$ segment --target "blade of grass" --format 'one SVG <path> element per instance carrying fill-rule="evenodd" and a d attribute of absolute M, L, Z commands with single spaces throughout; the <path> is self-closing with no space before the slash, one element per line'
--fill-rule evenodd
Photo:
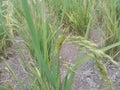
<path fill-rule="evenodd" d="M 92 22 L 92 18 L 91 17 L 88 23 L 87 29 L 85 35 L 85 39 L 88 39 L 90 28 Z"/>
<path fill-rule="evenodd" d="M 104 52 L 115 47 L 120 46 L 120 42 L 116 42 L 118 43 L 113 43 L 113 44 L 102 48 L 101 50 Z"/>

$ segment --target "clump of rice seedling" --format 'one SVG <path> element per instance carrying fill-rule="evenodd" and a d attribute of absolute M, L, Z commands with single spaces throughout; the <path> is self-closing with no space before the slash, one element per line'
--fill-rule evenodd
<path fill-rule="evenodd" d="M 74 31 L 75 29 L 79 34 L 80 35 L 84 36 L 86 32 L 87 28 L 87 27 L 89 23 L 92 18 L 91 13 L 93 7 L 90 5 L 92 5 L 92 1 L 84 0 L 78 0 L 80 1 L 76 0 L 74 1 L 72 0 L 71 0 L 71 4 L 69 5 L 72 5 L 68 7 L 68 10 L 70 10 L 66 12 L 66 16 L 67 18 L 65 19 L 69 21 L 66 21 L 70 24 Z"/>
<path fill-rule="evenodd" d="M 106 33 L 104 39 L 105 37 L 106 46 L 108 46 L 115 43 L 120 41 L 119 37 L 120 33 L 119 30 L 120 32 L 119 28 L 120 30 L 119 21 L 120 23 L 120 18 L 118 14 L 119 14 L 119 5 L 120 1 L 118 0 L 108 0 L 104 1 L 97 1 L 99 2 L 98 5 L 99 7 L 98 12 L 101 12 L 101 16 L 97 16 L 99 17 L 98 18 L 100 17 L 101 21 L 98 21 L 98 23 L 101 23 L 104 27 L 101 28 L 102 30 L 103 28 Z M 119 52 L 119 46 L 117 47 L 115 47 L 107 51 L 107 52 L 110 56 L 115 57 Z"/>
<path fill-rule="evenodd" d="M 31 66 L 32 65 L 28 65 L 28 69 L 30 70 L 34 77 L 35 78 L 30 78 L 33 80 L 29 82 L 31 84 L 29 88 L 33 90 L 35 89 L 37 90 L 41 89 L 42 90 L 47 90 L 49 89 L 54 90 L 58 90 L 61 88 L 60 83 L 61 85 L 60 72 L 60 63 L 56 61 L 55 54 L 56 56 L 56 48 L 55 50 L 56 44 L 56 40 L 58 36 L 55 34 L 58 32 L 57 29 L 55 30 L 50 26 L 52 25 L 48 23 L 45 16 L 45 2 L 43 1 L 29 1 L 21 0 L 23 8 L 20 8 L 21 12 L 23 9 L 23 14 L 26 16 L 22 16 L 23 20 L 22 23 L 24 23 L 24 27 L 19 28 L 22 32 L 25 28 L 26 29 L 25 32 L 27 32 L 27 37 L 26 34 L 21 32 L 20 33 L 20 34 L 29 50 L 34 60 L 34 64 Z M 18 15 L 20 15 L 19 10 L 17 16 Z M 32 81 L 35 81 L 33 84 Z M 18 9 L 14 8 L 17 10 L 18 10 Z M 24 37 L 25 35 L 26 37 Z M 57 66 L 56 64 L 57 62 Z M 27 40 L 29 41 L 26 41 Z"/>
<path fill-rule="evenodd" d="M 48 4 L 51 8 L 52 6 L 54 11 L 52 12 L 56 11 L 58 12 L 55 12 L 55 16 L 59 17 L 57 19 L 61 21 L 61 19 L 63 24 L 64 22 L 64 26 L 69 27 L 70 27 L 70 29 L 75 31 L 79 33 L 79 35 L 80 35 L 84 36 L 86 32 L 88 24 L 90 24 L 88 23 L 93 21 L 91 21 L 92 19 L 92 10 L 94 7 L 94 1 L 88 0 L 63 0 L 65 1 L 59 0 L 60 1 L 56 0 L 56 1 L 53 0 L 48 2 L 50 3 Z M 56 5 L 56 9 L 55 7 Z M 91 27 L 91 24 L 90 25 Z"/>
<path fill-rule="evenodd" d="M 8 22 L 7 19 L 8 18 L 10 17 L 6 16 L 7 14 L 8 16 L 8 12 L 10 14 L 8 11 L 8 7 L 9 9 L 8 5 L 6 5 L 5 1 L 1 1 L 0 4 L 0 55 L 2 53 L 6 58 L 7 54 L 6 49 L 10 44 L 10 42 L 5 31 L 6 28 L 8 23 L 6 22 Z M 6 0 L 6 2 L 7 2 L 7 1 Z"/>
<path fill-rule="evenodd" d="M 7 46 L 3 44 L 5 44 L 5 39 L 4 41 L 5 35 L 4 37 L 5 33 L 3 29 L 3 23 L 1 22 L 3 22 L 2 9 L 2 0 L 0 3 L 0 44 L 1 44 L 0 48 L 0 52 L 1 54 L 4 50 L 5 52 L 5 47 L 3 46 Z"/>

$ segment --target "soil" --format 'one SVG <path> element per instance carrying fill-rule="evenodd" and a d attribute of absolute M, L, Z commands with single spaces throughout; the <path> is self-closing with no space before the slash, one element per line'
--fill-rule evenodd
<path fill-rule="evenodd" d="M 77 69 L 76 74 L 74 80 L 73 89 L 71 90 L 103 90 L 101 89 L 102 87 L 102 81 L 100 75 L 99 69 L 96 66 L 94 61 L 93 60 L 89 60 L 89 61 L 81 66 Z M 65 44 L 62 49 L 61 52 L 61 60 L 64 62 L 61 69 L 61 73 L 62 77 L 64 77 L 67 71 L 67 67 L 63 65 L 67 62 L 67 63 L 71 63 L 71 66 L 75 66 L 74 65 L 77 61 L 78 60 L 82 60 L 81 58 L 79 59 L 79 55 L 81 54 L 74 45 L 66 44 Z M 116 67 L 116 66 L 110 63 L 107 63 L 106 66 L 108 70 L 108 75 L 109 77 L 112 81 L 114 86 L 114 90 L 120 90 L 120 67 Z M 120 59 L 119 56 L 115 59 L 120 63 Z M 86 55 L 83 55 L 83 59 L 85 56 Z"/>
<path fill-rule="evenodd" d="M 102 86 L 101 84 L 102 84 L 100 76 L 99 70 L 94 63 L 96 63 L 92 60 L 89 60 L 89 61 L 81 66 L 77 69 L 76 74 L 75 76 L 72 90 L 101 90 Z M 26 89 L 27 90 L 28 90 L 29 84 L 29 80 L 28 75 L 25 71 L 21 66 L 20 58 L 19 54 L 14 46 L 10 47 L 9 47 L 7 51 L 8 51 L 8 57 L 7 62 L 11 67 L 14 71 L 16 75 L 19 79 L 25 83 Z M 64 65 L 66 62 L 71 64 L 72 67 L 76 62 L 78 60 L 82 60 L 82 59 L 78 57 L 82 54 L 74 45 L 65 43 L 62 48 L 61 51 L 61 78 L 63 79 L 65 76 L 67 71 L 67 67 Z M 16 88 L 16 90 L 22 90 L 15 81 L 5 65 L 3 61 L 1 62 L 0 63 L 0 85 L 4 85 L 4 82 L 8 81 L 8 82 Z M 114 85 L 114 90 L 120 90 L 120 67 L 116 67 L 116 66 L 110 63 L 107 63 L 106 66 L 108 70 L 108 73 L 109 77 L 112 81 Z M 24 59 L 28 62 L 32 61 L 29 53 L 22 41 L 23 40 L 19 37 L 17 37 L 16 40 L 18 44 L 21 48 L 23 52 L 23 54 L 27 57 Z M 118 55 L 116 59 L 120 64 L 120 55 Z M 83 59 L 85 57 L 84 53 L 83 55 Z M 93 40 L 92 40 L 93 42 L 95 41 Z M 98 36 L 97 33 L 96 35 Z M 94 33 L 93 35 L 95 35 Z M 98 42 L 100 42 L 99 40 Z"/>
<path fill-rule="evenodd" d="M 27 89 L 29 86 L 29 80 L 28 76 L 29 77 L 27 72 L 23 68 L 21 65 L 22 61 L 21 63 L 21 58 L 19 53 L 16 47 L 14 45 L 10 47 L 9 47 L 7 51 L 8 51 L 8 56 L 6 60 L 6 61 L 11 68 L 14 72 L 17 77 L 26 85 L 24 86 L 27 86 L 25 90 L 29 90 Z M 4 62 L 2 61 L 0 64 L 0 73 L 1 71 L 0 76 L 0 84 L 4 85 L 4 82 L 8 82 L 17 90 L 22 90 L 19 86 L 18 82 L 17 84 L 16 82 L 13 77 L 13 76 L 6 66 Z M 25 45 L 20 37 L 18 37 L 20 36 L 16 37 L 16 41 L 18 44 L 21 50 L 21 51 L 25 56 L 24 60 L 27 62 L 30 62 L 31 60 L 30 54 L 26 48 Z"/>

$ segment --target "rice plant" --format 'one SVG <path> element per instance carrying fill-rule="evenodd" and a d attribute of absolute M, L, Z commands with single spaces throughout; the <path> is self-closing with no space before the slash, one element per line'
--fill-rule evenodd
<path fill-rule="evenodd" d="M 6 26 L 8 22 L 7 19 L 8 18 L 10 18 L 5 15 L 8 15 L 9 12 L 8 11 L 9 5 L 4 2 L 0 1 L 0 54 L 3 54 L 6 58 L 7 54 L 6 50 L 9 45 L 10 47 L 10 40 L 9 40 L 7 35 L 6 34 L 4 29 L 8 26 Z"/>
<path fill-rule="evenodd" d="M 56 17 L 58 17 L 58 20 L 63 20 L 64 25 L 68 27 L 69 26 L 71 30 L 73 30 L 79 33 L 79 35 L 80 35 L 84 36 L 86 32 L 88 24 L 91 22 L 90 26 L 91 24 L 92 26 L 92 9 L 94 9 L 94 0 L 63 0 L 65 1 L 61 0 L 51 0 L 51 1 L 49 0 L 48 6 L 51 11 L 54 12 Z M 50 8 L 51 7 L 53 8 Z"/>
<path fill-rule="evenodd" d="M 108 51 L 107 50 L 120 45 L 120 43 L 115 44 L 108 47 L 105 47 L 101 50 L 98 49 L 97 45 L 94 44 L 87 40 L 86 40 L 92 21 L 91 10 L 95 7 L 91 5 L 96 1 L 86 0 L 63 0 L 65 1 L 59 0 L 55 0 L 51 1 L 45 0 L 10 0 L 13 6 L 13 12 L 11 16 L 12 20 L 8 20 L 8 22 L 9 26 L 7 26 L 5 32 L 13 42 L 13 43 L 17 43 L 13 40 L 15 39 L 9 30 L 10 29 L 11 31 L 15 29 L 16 29 L 18 33 L 23 40 L 28 49 L 33 60 L 32 63 L 28 62 L 25 62 L 21 65 L 28 70 L 30 71 L 28 72 L 26 71 L 30 77 L 30 86 L 27 86 L 19 80 L 18 79 L 9 65 L 4 61 L 6 65 L 12 74 L 15 79 L 19 84 L 23 90 L 27 89 L 30 90 L 71 90 L 74 78 L 75 73 L 74 71 L 80 66 L 86 62 L 91 58 L 95 60 L 96 64 L 100 70 L 101 76 L 103 81 L 108 83 L 109 89 L 109 90 L 113 90 L 112 82 L 111 81 L 108 77 L 107 73 L 107 69 L 103 63 L 102 59 L 105 58 L 110 61 L 117 66 L 119 66 L 119 64 L 113 60 L 110 56 L 104 53 L 104 51 Z M 84 60 L 78 60 L 78 61 L 70 70 L 68 67 L 68 71 L 64 79 L 64 83 L 63 84 L 61 80 L 60 69 L 60 51 L 62 47 L 62 45 L 66 42 L 74 44 L 79 48 L 81 47 L 89 49 L 92 52 L 88 54 Z M 67 36 L 65 35 L 68 28 L 69 27 L 75 28 L 74 29 L 82 36 Z M 52 21 L 52 17 L 46 18 L 46 11 L 49 10 L 49 6 L 51 11 L 48 13 L 52 13 L 54 11 L 54 7 L 56 7 L 54 14 L 59 16 L 59 20 L 56 16 Z M 59 27 L 63 22 L 70 23 L 70 26 L 68 26 L 64 27 L 63 34 L 59 36 Z M 21 62 L 22 61 L 26 60 L 24 59 L 21 58 Z M 20 46 L 18 50 L 19 52 L 20 50 Z M 11 88 L 11 90 L 14 90 L 14 88 Z M 19 3 L 19 5 L 16 4 Z M 9 86 L 9 84 L 6 85 Z M 22 56 L 21 52 L 20 53 Z"/>
<path fill-rule="evenodd" d="M 120 30 L 119 23 L 120 21 L 119 16 L 119 12 L 118 8 L 119 10 L 119 5 L 120 1 L 118 0 L 105 0 L 107 1 L 102 0 L 100 2 L 99 0 L 95 9 L 95 16 L 98 18 L 94 21 L 100 26 L 101 30 L 105 32 L 105 35 L 103 35 L 105 42 L 105 46 L 108 46 L 115 43 L 119 42 L 119 33 L 120 35 L 119 28 Z M 107 52 L 110 56 L 115 57 L 119 52 L 119 47 L 114 47 L 116 48 L 113 48 L 107 51 Z"/>

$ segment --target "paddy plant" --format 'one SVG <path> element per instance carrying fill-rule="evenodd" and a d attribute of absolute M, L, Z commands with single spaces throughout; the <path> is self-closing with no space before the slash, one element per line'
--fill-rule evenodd
<path fill-rule="evenodd" d="M 7 50 L 6 52 L 8 45 L 9 47 L 11 43 L 5 31 L 5 28 L 7 28 L 9 23 L 8 24 L 9 21 L 7 20 L 11 18 L 8 16 L 6 16 L 12 14 L 12 11 L 11 14 L 9 11 L 8 13 L 8 8 L 11 6 L 6 3 L 1 1 L 3 0 L 0 1 L 0 2 L 0 54 L 1 54 L 5 57 L 7 57 Z"/>
<path fill-rule="evenodd" d="M 105 0 L 107 1 L 103 1 L 105 3 L 101 3 L 103 2 L 101 1 L 100 0 L 101 5 L 100 9 L 102 14 L 102 18 L 101 19 L 103 20 L 102 23 L 104 27 L 103 28 L 106 34 L 105 35 L 106 46 L 113 44 L 120 41 L 119 37 L 120 33 L 120 28 L 119 24 L 120 22 L 119 11 L 120 11 L 119 7 L 120 7 L 119 5 L 120 1 L 118 0 Z M 113 48 L 108 51 L 107 53 L 112 56 L 115 57 L 119 52 L 119 46 L 114 48 Z"/>
<path fill-rule="evenodd" d="M 76 75 L 75 70 L 83 64 L 87 62 L 88 60 L 93 59 L 98 67 L 100 71 L 103 82 L 105 83 L 107 82 L 109 90 L 113 90 L 112 82 L 111 81 L 108 77 L 107 72 L 107 70 L 102 60 L 104 58 L 105 58 L 110 61 L 114 64 L 118 66 L 119 66 L 119 64 L 113 60 L 110 56 L 104 53 L 106 51 L 116 46 L 119 46 L 119 44 L 114 45 L 107 47 L 105 47 L 101 50 L 99 50 L 96 44 L 92 43 L 85 38 L 83 37 L 85 36 L 87 37 L 92 20 L 91 11 L 93 8 L 92 4 L 94 0 L 93 1 L 89 0 L 64 0 L 66 1 L 58 0 L 49 1 L 39 0 L 11 0 L 11 1 L 13 5 L 13 11 L 14 11 L 12 15 L 13 16 L 13 21 L 8 21 L 9 23 L 13 23 L 11 26 L 6 28 L 9 29 L 17 29 L 18 35 L 22 38 L 25 45 L 29 52 L 32 59 L 32 62 L 26 61 L 28 62 L 24 62 L 25 58 L 22 58 L 23 55 L 19 46 L 18 49 L 19 53 L 21 56 L 21 60 L 23 63 L 20 65 L 24 67 L 23 68 L 27 73 L 29 77 L 29 86 L 26 86 L 26 84 L 18 79 L 14 73 L 14 72 L 9 66 L 7 63 L 5 63 L 10 71 L 17 82 L 19 82 L 20 87 L 24 90 L 27 88 L 29 90 L 71 90 L 74 79 L 75 73 Z M 65 77 L 64 78 L 64 84 L 61 79 L 60 70 L 60 51 L 64 43 L 67 43 L 74 44 L 79 48 L 86 48 L 90 50 L 90 54 L 86 54 L 86 58 L 77 61 L 77 62 L 73 67 L 69 67 Z M 66 34 L 69 26 L 70 27 L 71 27 L 78 32 L 81 36 L 67 36 Z M 54 16 L 54 20 L 52 20 L 53 17 L 49 17 L 50 19 L 46 19 L 46 10 L 50 9 L 47 7 L 51 7 L 49 13 L 52 13 L 56 8 L 55 13 L 55 15 L 59 15 L 60 18 L 55 17 Z M 59 28 L 60 26 L 63 22 L 70 23 L 70 25 L 71 26 L 67 25 L 63 29 L 63 33 L 59 35 Z M 17 45 L 15 41 L 15 37 L 12 36 L 8 30 L 5 30 L 7 34 L 13 42 Z M 19 5 L 16 4 L 19 3 Z M 57 7 L 55 8 L 52 7 Z M 103 87 L 104 89 L 104 84 Z"/>
<path fill-rule="evenodd" d="M 5 42 L 6 42 L 5 39 L 5 33 L 3 29 L 3 22 L 2 9 L 2 0 L 0 3 L 0 45 L 1 43 L 0 49 L 0 53 L 3 53 L 5 50 L 5 45 L 6 47 Z"/>
<path fill-rule="evenodd" d="M 51 1 L 49 0 L 49 4 L 48 2 L 49 9 L 53 12 L 54 12 L 56 17 L 58 17 L 58 20 L 62 20 L 61 19 L 64 21 L 61 23 L 64 23 L 64 26 L 70 27 L 70 29 L 76 31 L 80 35 L 84 36 L 86 33 L 88 24 L 90 23 L 91 26 L 92 24 L 92 9 L 94 9 L 94 2 L 96 1 L 92 0 L 63 0 L 65 1 L 61 0 L 53 0 Z M 50 7 L 54 7 L 52 8 L 50 8 Z M 61 17 L 62 15 L 62 18 Z"/>

